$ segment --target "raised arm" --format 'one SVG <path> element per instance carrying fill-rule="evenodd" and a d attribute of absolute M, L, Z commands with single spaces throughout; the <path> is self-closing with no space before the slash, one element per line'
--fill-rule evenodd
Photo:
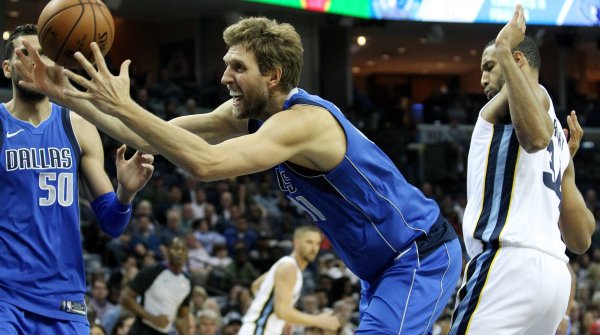
<path fill-rule="evenodd" d="M 537 82 L 528 77 L 521 68 L 526 60 L 522 51 L 512 51 L 524 38 L 526 28 L 524 15 L 522 6 L 517 4 L 513 17 L 498 34 L 495 44 L 498 61 L 503 73 L 506 85 L 511 119 L 521 146 L 529 153 L 535 152 L 546 148 L 550 140 L 553 129 L 552 122 L 547 112 L 549 104 L 547 96 L 540 94 Z"/>
<path fill-rule="evenodd" d="M 316 327 L 328 330 L 336 330 L 341 326 L 338 318 L 332 314 L 322 313 L 318 315 L 313 315 L 301 312 L 292 306 L 292 292 L 297 280 L 296 270 L 296 266 L 290 263 L 282 263 L 277 269 L 275 275 L 275 296 L 274 309 L 277 317 L 289 323 L 302 325 Z"/>

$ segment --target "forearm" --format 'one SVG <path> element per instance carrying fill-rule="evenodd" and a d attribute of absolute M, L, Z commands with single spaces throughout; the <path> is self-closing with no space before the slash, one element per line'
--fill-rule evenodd
<path fill-rule="evenodd" d="M 206 175 L 205 168 L 210 165 L 211 159 L 210 149 L 211 145 L 201 138 L 192 133 L 173 124 L 168 123 L 154 115 L 149 113 L 131 100 L 124 108 L 124 110 L 119 117 L 123 123 L 133 131 L 146 140 L 158 153 L 162 155 L 175 165 L 180 167 L 189 172 L 196 177 L 202 179 Z"/>
<path fill-rule="evenodd" d="M 300 311 L 292 307 L 276 308 L 276 313 L 277 317 L 291 324 L 307 326 L 312 327 L 322 327 L 318 320 L 319 320 L 317 315 L 308 314 Z"/>
<path fill-rule="evenodd" d="M 501 45 L 497 45 L 498 62 L 501 67 L 506 83 L 505 84 L 507 92 L 511 119 L 521 146 L 528 152 L 534 152 L 546 148 L 550 140 L 553 129 L 553 125 L 548 113 L 544 109 L 542 104 L 537 97 L 534 89 L 523 72 L 513 58 L 512 52 L 508 46 Z"/>
<path fill-rule="evenodd" d="M 154 154 L 155 150 L 145 140 L 130 129 L 122 122 L 118 119 L 114 117 L 104 113 L 97 109 L 93 104 L 86 100 L 80 99 L 69 99 L 69 104 L 67 107 L 74 112 L 78 114 L 117 141 L 124 143 L 141 151 L 147 153 Z"/>
<path fill-rule="evenodd" d="M 131 201 L 126 203 L 121 202 L 118 197 L 113 191 L 95 198 L 91 205 L 93 210 L 97 218 L 98 223 L 104 232 L 105 232 L 111 236 L 116 237 L 122 234 L 129 222 L 132 214 L 131 207 Z"/>
<path fill-rule="evenodd" d="M 128 296 L 123 296 L 120 300 L 122 306 L 124 307 L 138 317 L 142 319 L 146 319 L 146 320 L 150 319 L 152 315 L 148 312 L 132 298 Z"/>
<path fill-rule="evenodd" d="M 582 195 L 576 185 L 574 173 L 574 167 L 571 161 L 564 175 L 562 185 L 562 204 L 559 225 L 563 239 L 569 250 L 576 253 L 584 253 L 589 247 L 591 243 L 591 237 L 595 229 L 595 220 L 593 215 L 586 205 Z"/>

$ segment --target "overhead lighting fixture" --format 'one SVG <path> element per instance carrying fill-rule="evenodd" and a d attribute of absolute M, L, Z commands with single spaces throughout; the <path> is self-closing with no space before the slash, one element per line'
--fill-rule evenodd
<path fill-rule="evenodd" d="M 366 37 L 364 36 L 359 36 L 357 39 L 357 44 L 360 46 L 364 46 L 366 43 Z"/>
<path fill-rule="evenodd" d="M 452 57 L 454 58 L 452 58 L 454 62 L 460 62 L 462 59 L 460 56 L 456 55 L 454 56 Z"/>
<path fill-rule="evenodd" d="M 13 18 L 18 18 L 19 16 L 19 11 L 18 11 L 12 10 L 14 11 L 8 11 L 8 17 Z"/>
<path fill-rule="evenodd" d="M 370 60 L 366 62 L 367 66 L 371 67 L 375 65 L 375 62 L 371 60 Z"/>
<path fill-rule="evenodd" d="M 478 50 L 476 49 L 470 49 L 469 54 L 472 56 L 476 56 L 478 54 Z"/>
<path fill-rule="evenodd" d="M 406 53 L 406 48 L 402 47 L 398 47 L 400 48 L 397 48 L 397 52 L 400 54 L 402 54 Z"/>
<path fill-rule="evenodd" d="M 2 35 L 2 37 L 4 41 L 8 40 L 10 36 L 10 32 L 8 31 L 4 31 Z"/>
<path fill-rule="evenodd" d="M 353 67 L 352 68 L 352 73 L 356 74 L 361 72 L 361 68 L 357 66 Z"/>
<path fill-rule="evenodd" d="M 391 57 L 390 55 L 386 53 L 387 54 L 382 54 L 381 57 L 382 60 L 384 61 L 388 61 L 392 58 Z"/>

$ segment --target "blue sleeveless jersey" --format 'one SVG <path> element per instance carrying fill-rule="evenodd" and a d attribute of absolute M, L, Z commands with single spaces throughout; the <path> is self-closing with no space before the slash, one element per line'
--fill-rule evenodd
<path fill-rule="evenodd" d="M 84 321 L 85 317 L 60 311 L 62 300 L 83 302 L 86 285 L 80 234 L 77 175 L 80 156 L 80 151 L 71 124 L 68 110 L 52 103 L 50 116 L 37 126 L 15 118 L 0 104 L 1 145 L 0 166 L 0 258 L 0 299 L 34 313 L 58 319 Z"/>
<path fill-rule="evenodd" d="M 440 217 L 440 209 L 434 201 L 425 197 L 418 189 L 408 183 L 387 155 L 348 121 L 335 105 L 317 96 L 311 95 L 300 89 L 295 89 L 285 102 L 283 108 L 285 113 L 294 111 L 288 109 L 297 104 L 313 105 L 325 108 L 336 118 L 346 134 L 347 150 L 344 159 L 332 170 L 324 174 L 312 174 L 297 166 L 286 162 L 275 167 L 274 172 L 280 188 L 291 201 L 303 208 L 316 223 L 332 243 L 339 256 L 354 274 L 365 280 L 375 279 L 403 251 L 409 247 L 417 238 L 427 234 Z M 251 129 L 254 123 L 249 123 Z"/>

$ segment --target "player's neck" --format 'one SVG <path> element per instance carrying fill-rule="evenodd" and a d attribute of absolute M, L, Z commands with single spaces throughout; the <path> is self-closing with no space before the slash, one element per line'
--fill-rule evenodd
<path fill-rule="evenodd" d="M 287 92 L 274 91 L 276 92 L 273 92 L 265 109 L 264 118 L 258 118 L 264 121 L 273 115 L 277 113 L 282 111 L 284 102 L 287 98 Z"/>
<path fill-rule="evenodd" d="M 300 256 L 293 252 L 292 251 L 291 257 L 293 257 L 296 261 L 297 264 L 301 270 L 302 272 L 307 267 L 308 263 L 305 259 L 301 258 Z"/>
<path fill-rule="evenodd" d="M 38 125 L 50 115 L 51 107 L 48 97 L 37 101 L 20 98 L 17 94 L 12 99 L 4 105 L 14 118 L 37 125 Z"/>

